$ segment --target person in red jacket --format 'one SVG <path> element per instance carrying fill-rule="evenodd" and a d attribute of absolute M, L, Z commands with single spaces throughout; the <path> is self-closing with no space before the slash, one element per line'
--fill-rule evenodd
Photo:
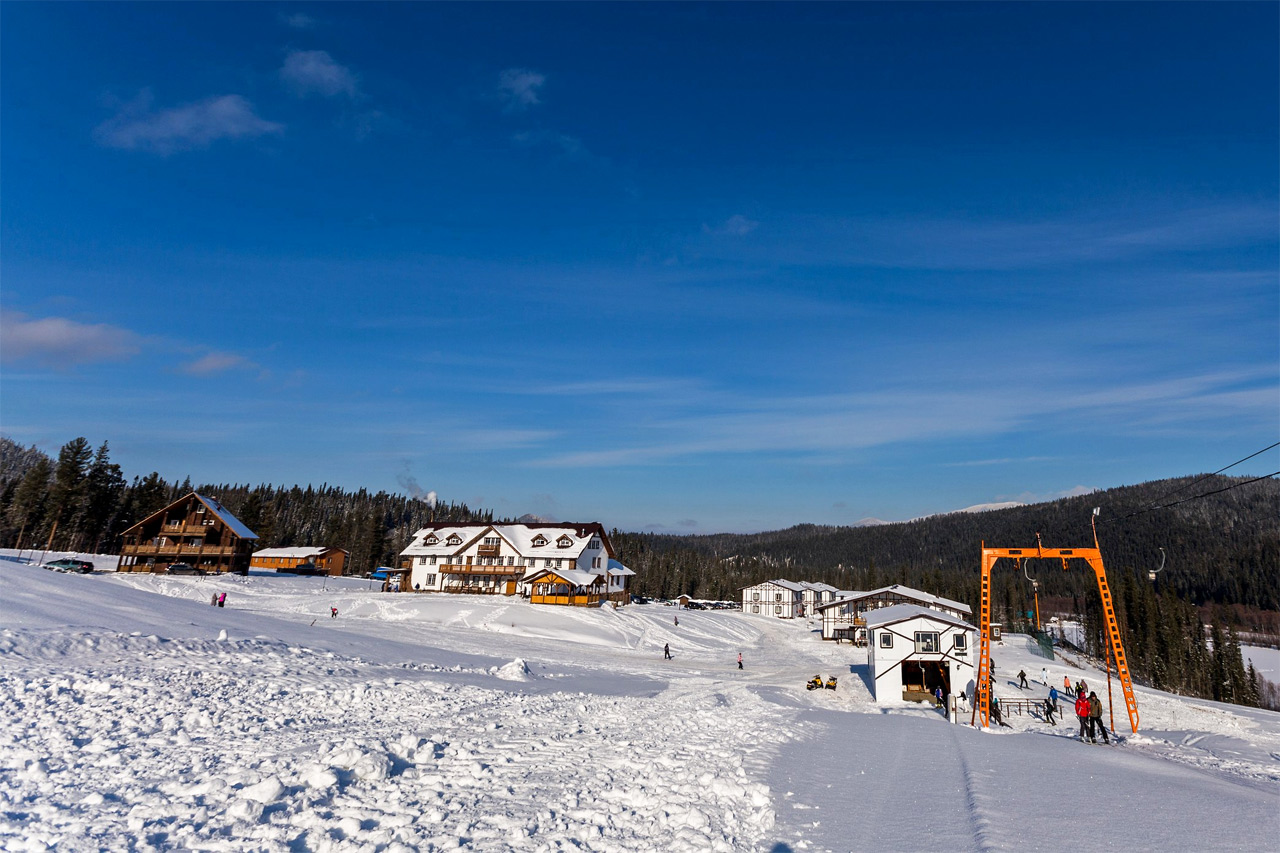
<path fill-rule="evenodd" d="M 1090 717 L 1090 704 L 1088 696 L 1082 692 L 1078 692 L 1075 703 L 1075 711 L 1080 723 L 1080 738 L 1083 742 L 1087 736 L 1090 740 L 1094 739 Z"/>

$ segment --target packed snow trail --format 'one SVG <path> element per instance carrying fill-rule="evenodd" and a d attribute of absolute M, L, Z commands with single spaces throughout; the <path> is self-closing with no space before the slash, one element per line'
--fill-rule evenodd
<path fill-rule="evenodd" d="M 1121 849 L 1271 850 L 1280 831 L 1280 714 L 1188 700 L 1153 691 L 1140 692 L 1145 728 L 1116 748 L 1078 744 L 1070 716 L 1056 730 L 1035 718 L 1011 717 L 1012 728 L 987 733 L 949 723 L 927 706 L 881 707 L 870 699 L 864 650 L 823 642 L 804 624 L 718 612 L 679 612 L 658 605 L 599 610 L 536 607 L 511 599 L 381 594 L 351 580 L 62 575 L 7 565 L 0 573 L 0 846 L 6 849 L 407 850 L 921 850 L 1074 850 L 1078 840 Z M 998 649 L 1000 687 L 1019 667 L 1038 674 L 1041 663 L 1012 642 Z M 1051 682 L 1066 670 L 1099 685 L 1103 676 L 1081 663 L 1050 665 Z M 807 692 L 802 685 L 812 674 L 839 675 L 840 689 Z M 211 591 L 229 591 L 228 608 L 208 607 Z M 660 660 L 664 641 L 677 659 Z"/>

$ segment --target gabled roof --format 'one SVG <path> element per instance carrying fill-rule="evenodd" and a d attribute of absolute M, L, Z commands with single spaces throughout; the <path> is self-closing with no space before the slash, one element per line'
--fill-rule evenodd
<path fill-rule="evenodd" d="M 613 557 L 612 546 L 600 523 L 594 522 L 587 524 L 562 523 L 457 525 L 453 523 L 431 524 L 417 531 L 411 544 L 400 553 L 405 556 L 454 554 L 471 546 L 477 539 L 491 534 L 500 537 L 516 552 L 523 556 L 577 558 L 586 550 L 593 537 L 598 537 L 606 554 Z M 534 546 L 533 541 L 539 534 L 547 540 L 547 545 Z M 425 544 L 424 540 L 434 533 L 439 541 L 432 545 Z M 455 535 L 461 539 L 461 545 L 448 545 L 448 539 Z M 568 547 L 559 547 L 557 542 L 566 536 L 571 543 Z"/>
<path fill-rule="evenodd" d="M 784 588 L 796 593 L 803 592 L 805 585 L 800 583 L 782 579 L 774 579 L 738 588 L 741 590 L 749 589 L 767 584 L 773 584 Z"/>
<path fill-rule="evenodd" d="M 834 607 L 847 604 L 853 601 L 862 598 L 868 594 L 860 591 L 837 591 L 838 597 L 832 601 L 821 604 L 815 606 L 815 611 L 822 611 Z"/>
<path fill-rule="evenodd" d="M 232 514 L 215 499 L 196 493 L 192 493 L 204 504 L 237 536 L 244 539 L 258 539 L 258 536 Z"/>
<path fill-rule="evenodd" d="M 912 599 L 927 605 L 947 607 L 966 614 L 972 614 L 972 610 L 968 605 L 907 587 L 895 584 L 867 592 L 863 592 L 822 605 L 823 608 L 838 604 L 888 593 Z"/>
<path fill-rule="evenodd" d="M 920 605 L 900 604 L 871 611 L 864 617 L 868 628 L 883 627 L 915 618 L 923 618 L 936 622 L 943 623 L 970 631 L 976 631 L 976 628 L 963 620 L 950 614 Z"/>
<path fill-rule="evenodd" d="M 526 573 L 522 579 L 525 583 L 533 582 L 544 577 L 554 576 L 574 586 L 591 586 L 599 582 L 601 575 L 594 572 L 575 569 L 542 569 L 532 573 Z"/>
<path fill-rule="evenodd" d="M 838 592 L 837 588 L 824 582 L 801 582 L 803 587 L 819 592 Z"/>

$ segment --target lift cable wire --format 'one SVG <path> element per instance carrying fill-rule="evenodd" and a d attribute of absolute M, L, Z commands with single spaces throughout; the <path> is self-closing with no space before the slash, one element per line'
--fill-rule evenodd
<path fill-rule="evenodd" d="M 1153 505 L 1192 487 L 1206 480 L 1272 449 L 1280 446 L 1280 442 L 1276 442 L 1269 446 L 1220 469 L 1210 474 L 1206 474 L 1194 481 L 1165 494 L 1153 501 Z"/>
<path fill-rule="evenodd" d="M 1114 520 L 1120 521 L 1160 509 L 1168 508 L 1199 499 L 1218 494 L 1246 485 L 1280 476 L 1280 470 L 1272 473 L 1230 485 L 1223 488 L 1185 498 L 1165 504 L 1154 506 L 1139 510 Z M 1104 519 L 1098 524 L 1105 524 L 1112 520 Z"/>

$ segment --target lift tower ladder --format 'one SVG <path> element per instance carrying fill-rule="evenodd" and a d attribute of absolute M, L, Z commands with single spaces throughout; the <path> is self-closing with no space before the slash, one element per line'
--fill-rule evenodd
<path fill-rule="evenodd" d="M 1070 559 L 1084 559 L 1095 573 L 1102 602 L 1107 632 L 1133 732 L 1138 731 L 1139 717 L 1126 657 L 1122 644 L 1110 589 L 1106 577 L 1104 564 L 1095 538 L 1095 548 L 1058 549 L 1040 547 L 1018 549 L 982 547 L 980 627 L 980 649 L 976 695 L 976 709 L 983 729 L 989 726 L 991 672 L 990 653 L 991 571 L 998 559 L 1059 558 L 1065 570 Z"/>

